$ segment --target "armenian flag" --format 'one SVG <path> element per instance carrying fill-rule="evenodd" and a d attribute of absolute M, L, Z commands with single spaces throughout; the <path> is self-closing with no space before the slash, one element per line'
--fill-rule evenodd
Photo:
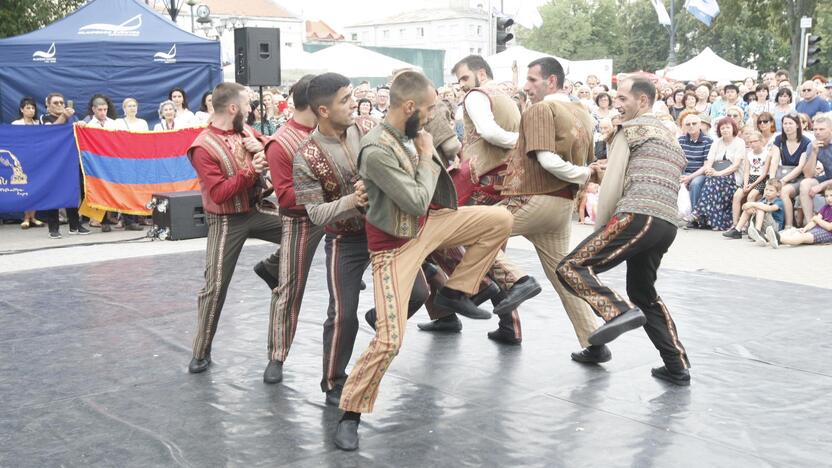
<path fill-rule="evenodd" d="M 187 150 L 202 129 L 191 128 L 168 132 L 139 132 L 117 131 L 77 126 L 75 134 L 84 177 L 85 203 L 94 208 L 130 214 L 147 215 L 151 212 L 146 206 L 154 193 L 199 190 L 198 178 L 187 156 Z"/>

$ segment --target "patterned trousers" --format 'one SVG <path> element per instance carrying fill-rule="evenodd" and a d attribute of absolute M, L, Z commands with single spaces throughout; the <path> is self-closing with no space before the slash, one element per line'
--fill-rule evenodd
<path fill-rule="evenodd" d="M 376 334 L 369 346 L 355 364 L 343 390 L 340 406 L 341 410 L 365 413 L 372 412 L 381 379 L 401 347 L 408 314 L 408 301 L 412 287 L 424 259 L 434 250 L 462 245 L 467 247 L 464 257 L 447 282 L 448 287 L 470 295 L 476 292 L 483 277 L 490 267 L 497 253 L 511 231 L 512 216 L 502 207 L 462 207 L 455 211 L 446 209 L 429 212 L 426 222 L 417 238 L 411 240 L 399 248 L 371 253 L 371 257 L 377 315 Z"/>
<path fill-rule="evenodd" d="M 593 233 L 573 250 L 558 266 L 557 272 L 561 280 L 579 297 L 587 302 L 597 315 L 607 322 L 632 308 L 634 304 L 642 310 L 647 318 L 644 328 L 649 338 L 657 349 L 668 369 L 674 371 L 690 367 L 686 351 L 679 340 L 676 328 L 669 311 L 658 295 L 654 287 L 661 260 L 675 239 L 677 230 L 676 226 L 664 220 L 643 214 L 622 213 L 614 216 L 604 228 Z M 623 262 L 627 262 L 626 288 L 629 301 L 621 297 L 618 293 L 601 283 L 596 275 L 609 270 Z"/>
<path fill-rule="evenodd" d="M 278 287 L 274 290 L 271 299 L 271 304 L 268 343 L 269 360 L 284 362 L 287 358 L 297 328 L 299 313 L 312 260 L 324 233 L 323 227 L 314 225 L 307 216 L 299 217 L 282 216 L 283 225 L 279 261 Z"/>
<path fill-rule="evenodd" d="M 208 230 L 206 254 L 205 285 L 198 294 L 198 321 L 193 346 L 193 356 L 198 359 L 202 359 L 211 352 L 211 347 L 227 292 L 239 255 L 247 238 L 255 238 L 277 243 L 281 240 L 281 219 L 276 210 L 268 210 L 258 206 L 247 213 L 242 214 L 224 215 L 207 214 Z"/>

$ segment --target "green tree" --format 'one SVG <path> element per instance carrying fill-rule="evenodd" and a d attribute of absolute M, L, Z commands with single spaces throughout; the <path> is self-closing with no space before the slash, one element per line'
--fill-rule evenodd
<path fill-rule="evenodd" d="M 87 0 L 0 0 L 0 38 L 14 36 L 34 31 L 52 22 L 65 16 L 83 4 Z"/>

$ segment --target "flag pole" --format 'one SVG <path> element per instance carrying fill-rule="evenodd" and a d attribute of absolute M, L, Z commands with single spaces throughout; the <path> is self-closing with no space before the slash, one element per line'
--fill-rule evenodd
<path fill-rule="evenodd" d="M 667 66 L 675 66 L 677 63 L 675 48 L 676 25 L 675 18 L 675 0 L 670 0 L 670 18 L 671 22 L 670 27 L 670 37 L 669 52 L 667 62 Z"/>

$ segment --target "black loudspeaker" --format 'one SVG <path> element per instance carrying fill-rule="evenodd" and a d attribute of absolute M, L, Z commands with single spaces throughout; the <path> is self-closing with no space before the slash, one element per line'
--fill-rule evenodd
<path fill-rule="evenodd" d="M 235 81 L 246 86 L 264 86 L 281 84 L 280 50 L 280 28 L 249 28 L 234 29 L 235 70 Z"/>
<path fill-rule="evenodd" d="M 199 191 L 189 191 L 185 192 L 154 193 L 149 205 L 152 209 L 152 216 L 153 226 L 148 236 L 158 238 L 162 240 L 179 240 L 206 237 L 208 230 L 205 213 L 203 208 L 201 195 Z"/>

